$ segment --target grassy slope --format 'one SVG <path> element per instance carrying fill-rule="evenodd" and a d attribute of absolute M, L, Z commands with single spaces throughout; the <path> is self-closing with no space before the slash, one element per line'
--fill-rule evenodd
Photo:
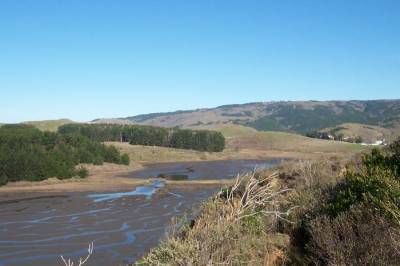
<path fill-rule="evenodd" d="M 129 143 L 111 142 L 106 142 L 107 145 L 112 145 L 119 149 L 123 153 L 127 153 L 132 161 L 149 162 L 163 162 L 186 161 L 211 160 L 215 159 L 219 159 L 223 155 L 218 153 L 212 153 L 189 150 L 179 149 L 163 147 L 152 146 L 130 145 Z"/>
<path fill-rule="evenodd" d="M 268 150 L 285 151 L 309 153 L 330 152 L 349 152 L 360 151 L 366 149 L 360 145 L 341 142 L 336 142 L 324 140 L 314 139 L 295 134 L 271 131 L 258 131 L 249 127 L 234 125 L 226 125 L 213 128 L 222 132 L 227 139 L 228 147 L 235 148 L 235 147 L 244 148 L 248 148 L 258 150 Z"/>
<path fill-rule="evenodd" d="M 53 132 L 57 131 L 58 127 L 62 126 L 62 125 L 71 123 L 75 123 L 74 121 L 67 119 L 60 119 L 56 120 L 51 120 L 35 121 L 31 121 L 23 122 L 23 124 L 33 125 L 34 126 L 39 129 L 43 131 L 53 131 Z"/>
<path fill-rule="evenodd" d="M 391 130 L 377 126 L 363 124 L 353 123 L 345 123 L 339 125 L 335 127 L 327 128 L 320 131 L 325 132 L 330 132 L 331 130 L 340 129 L 336 131 L 336 135 L 342 133 L 346 137 L 351 137 L 356 138 L 354 137 L 360 136 L 366 142 L 371 143 L 383 138 L 387 139 L 391 137 L 392 133 Z"/>
<path fill-rule="evenodd" d="M 208 128 L 222 132 L 226 138 L 226 148 L 223 152 L 213 153 L 171 148 L 135 145 L 131 145 L 127 143 L 111 142 L 107 142 L 108 145 L 114 145 L 123 153 L 127 153 L 133 161 L 150 163 L 155 162 L 192 161 L 209 160 L 238 159 L 262 159 L 272 157 L 284 157 L 303 158 L 312 156 L 319 157 L 322 155 L 331 156 L 337 154 L 349 154 L 367 149 L 365 146 L 354 144 L 321 140 L 309 138 L 294 134 L 278 132 L 260 132 L 252 128 L 236 125 L 223 125 L 223 126 Z"/>

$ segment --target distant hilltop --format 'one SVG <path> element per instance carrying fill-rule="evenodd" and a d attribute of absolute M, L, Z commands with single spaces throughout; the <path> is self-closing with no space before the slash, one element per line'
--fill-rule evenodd
<path fill-rule="evenodd" d="M 98 123 L 141 124 L 168 127 L 184 127 L 188 128 L 199 127 L 204 127 L 223 124 L 238 124 L 251 127 L 258 130 L 275 131 L 281 131 L 304 134 L 314 131 L 322 130 L 326 128 L 335 127 L 345 123 L 354 123 L 370 125 L 387 129 L 394 129 L 399 127 L 400 123 L 400 99 L 393 100 L 373 100 L 363 101 L 359 100 L 343 101 L 295 101 L 261 102 L 242 104 L 223 105 L 215 108 L 211 108 L 161 113 L 154 113 L 114 119 L 97 119 L 91 122 Z"/>
<path fill-rule="evenodd" d="M 249 127 L 262 131 L 280 131 L 324 138 L 323 136 L 336 135 L 335 139 L 360 141 L 370 143 L 383 140 L 389 141 L 400 134 L 400 98 L 391 100 L 373 100 L 363 101 L 359 100 L 343 101 L 294 101 L 260 102 L 225 105 L 213 108 L 207 108 L 192 110 L 181 110 L 173 112 L 143 114 L 121 118 L 96 119 L 88 123 L 99 124 L 136 124 L 166 127 L 174 127 L 198 129 L 215 129 L 226 124 L 231 124 Z M 32 125 L 42 130 L 56 131 L 59 126 L 76 122 L 66 119 L 55 120 L 33 121 L 23 123 Z"/>

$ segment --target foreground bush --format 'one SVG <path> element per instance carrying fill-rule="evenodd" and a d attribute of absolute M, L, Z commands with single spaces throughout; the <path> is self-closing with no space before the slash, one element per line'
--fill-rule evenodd
<path fill-rule="evenodd" d="M 398 265 L 400 246 L 400 230 L 386 219 L 364 205 L 358 205 L 334 218 L 327 216 L 320 216 L 310 222 L 309 226 L 310 240 L 306 248 L 311 260 L 314 264 L 329 265 Z"/>
<path fill-rule="evenodd" d="M 369 154 L 364 155 L 360 164 L 352 163 L 344 173 L 342 178 L 336 183 L 326 184 L 325 186 L 315 183 L 308 188 L 303 188 L 296 192 L 293 203 L 301 204 L 301 199 L 308 198 L 300 195 L 306 195 L 314 199 L 310 205 L 305 200 L 303 203 L 305 207 L 293 218 L 296 222 L 295 226 L 287 232 L 292 235 L 292 244 L 290 254 L 291 263 L 298 264 L 327 265 L 397 265 L 400 258 L 400 182 L 398 174 L 399 166 L 396 161 L 399 155 L 400 149 L 397 149 L 399 140 L 389 147 L 386 151 L 374 150 Z"/>
<path fill-rule="evenodd" d="M 326 204 L 327 213 L 331 216 L 335 217 L 340 214 L 349 210 L 354 205 L 363 203 L 378 211 L 383 215 L 400 223 L 400 182 L 395 178 L 390 170 L 380 168 L 376 168 L 374 171 L 368 174 L 364 170 L 360 173 L 357 173 L 350 171 L 346 174 L 346 178 L 343 183 L 339 184 L 330 192 L 331 196 Z"/>
<path fill-rule="evenodd" d="M 279 173 L 264 180 L 265 175 L 247 175 L 231 187 L 221 191 L 216 198 L 209 200 L 202 208 L 199 216 L 193 221 L 178 224 L 180 229 L 172 233 L 165 241 L 137 263 L 137 265 L 399 265 L 400 257 L 400 186 L 399 169 L 400 141 L 396 141 L 385 151 L 375 150 L 361 157 L 357 156 L 347 163 L 339 158 L 332 158 L 315 161 L 302 161 L 286 163 L 274 169 Z M 278 190 L 281 186 L 291 188 L 291 190 Z"/>
<path fill-rule="evenodd" d="M 340 183 L 330 191 L 331 196 L 327 203 L 327 210 L 331 216 L 336 216 L 342 212 L 349 210 L 354 205 L 362 203 L 378 211 L 383 215 L 395 221 L 400 225 L 400 180 L 398 174 L 398 167 L 397 162 L 392 159 L 400 157 L 400 149 L 396 149 L 399 140 L 390 146 L 386 154 L 382 154 L 379 150 L 375 149 L 369 154 L 364 155 L 360 169 L 350 169 L 346 172 L 346 176 L 344 182 Z"/>

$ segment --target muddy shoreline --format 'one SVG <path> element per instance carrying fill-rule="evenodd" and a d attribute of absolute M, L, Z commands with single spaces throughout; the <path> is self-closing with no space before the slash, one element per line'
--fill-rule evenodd
<path fill-rule="evenodd" d="M 159 242 L 163 237 L 172 217 L 181 216 L 185 214 L 194 215 L 193 209 L 217 191 L 220 187 L 212 186 L 196 186 L 196 188 L 185 186 L 168 185 L 149 198 L 139 196 L 123 197 L 113 200 L 108 200 L 97 202 L 88 197 L 88 193 L 72 193 L 64 194 L 60 193 L 39 197 L 33 197 L 24 200 L 4 202 L 0 206 L 2 217 L 0 224 L 0 265 L 27 265 L 31 266 L 60 265 L 59 254 L 76 259 L 85 254 L 87 244 L 93 241 L 95 251 L 91 259 L 91 265 L 118 265 L 136 260 Z"/>
<path fill-rule="evenodd" d="M 94 253 L 90 261 L 91 265 L 122 265 L 136 260 L 158 244 L 168 230 L 172 218 L 186 216 L 190 218 L 198 212 L 200 204 L 219 190 L 233 182 L 234 173 L 240 168 L 244 171 L 253 170 L 255 164 L 265 163 L 265 167 L 276 165 L 280 161 L 258 161 L 241 160 L 237 161 L 165 163 L 153 165 L 147 165 L 143 168 L 131 168 L 92 175 L 87 179 L 75 180 L 48 180 L 29 186 L 29 183 L 8 185 L 0 189 L 0 211 L 1 215 L 0 228 L 0 266 L 17 265 L 31 266 L 62 265 L 59 255 L 76 259 L 84 255 L 90 242 L 94 241 Z M 187 180 L 176 181 L 152 177 L 153 173 L 184 171 L 191 166 Z M 138 170 L 144 176 L 138 177 Z"/>

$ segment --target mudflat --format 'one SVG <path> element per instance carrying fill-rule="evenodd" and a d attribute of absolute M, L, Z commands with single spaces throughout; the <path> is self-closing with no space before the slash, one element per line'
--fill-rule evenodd
<path fill-rule="evenodd" d="M 254 160 L 256 159 L 237 159 L 233 160 L 202 161 L 186 162 L 160 163 L 148 164 L 142 169 L 128 173 L 128 177 L 139 178 L 143 179 L 150 178 L 170 178 L 177 177 L 184 180 L 208 180 L 231 179 L 235 178 L 235 177 L 257 169 L 268 168 L 278 164 L 284 159 Z"/>
<path fill-rule="evenodd" d="M 94 242 L 94 253 L 91 258 L 92 265 L 120 265 L 137 260 L 158 243 L 163 238 L 173 217 L 191 216 L 195 215 L 194 209 L 199 210 L 198 205 L 224 186 L 231 183 L 237 174 L 257 168 L 267 168 L 278 164 L 281 160 L 230 160 L 231 161 L 161 163 L 145 165 L 144 167 L 131 167 L 119 168 L 111 165 L 108 172 L 99 167 L 91 169 L 91 175 L 86 179 L 58 180 L 48 180 L 36 183 L 22 182 L 6 185 L 0 189 L 0 210 L 1 214 L 0 229 L 0 266 L 16 265 L 47 266 L 62 265 L 60 254 L 75 260 L 86 255 L 88 243 Z M 183 173 L 188 177 L 184 180 L 169 180 L 158 175 Z"/>
<path fill-rule="evenodd" d="M 136 260 L 159 242 L 164 236 L 172 217 L 181 216 L 186 213 L 190 216 L 194 214 L 192 209 L 217 191 L 220 187 L 203 185 L 194 187 L 186 186 L 166 185 L 150 196 L 127 196 L 97 201 L 87 193 L 68 193 L 32 194 L 29 199 L 2 201 L 0 205 L 1 218 L 0 227 L 0 265 L 20 265 L 31 266 L 62 265 L 60 254 L 75 259 L 85 256 L 88 244 L 94 242 L 94 252 L 90 260 L 92 265 L 119 265 Z"/>

